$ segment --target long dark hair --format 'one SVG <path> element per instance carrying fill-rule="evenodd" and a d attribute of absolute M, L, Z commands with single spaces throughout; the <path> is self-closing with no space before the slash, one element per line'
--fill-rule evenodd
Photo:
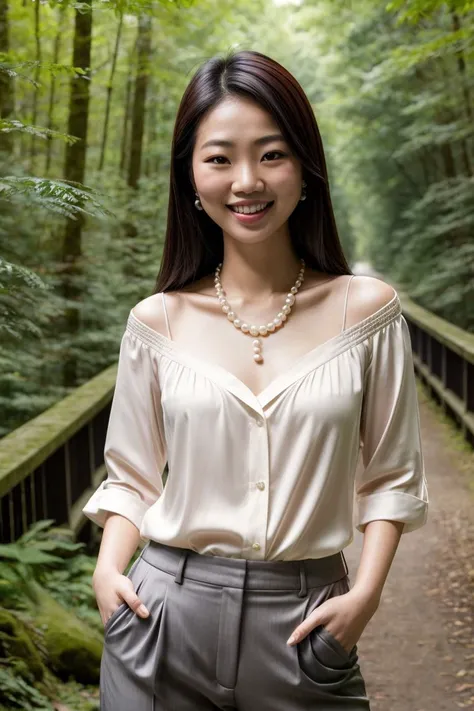
<path fill-rule="evenodd" d="M 311 105 L 299 83 L 283 66 L 259 52 L 246 50 L 228 53 L 226 57 L 215 56 L 201 65 L 192 78 L 183 95 L 176 117 L 171 152 L 170 185 L 167 224 L 161 267 L 156 282 L 154 293 L 179 289 L 213 272 L 223 258 L 223 242 L 222 229 L 203 211 L 199 211 L 194 207 L 195 196 L 191 178 L 192 155 L 198 124 L 204 114 L 230 95 L 250 98 L 271 114 L 302 166 L 303 177 L 307 184 L 307 200 L 299 202 L 289 219 L 290 236 L 295 253 L 306 261 L 308 267 L 330 274 L 338 275 L 351 273 L 339 240 L 330 195 L 326 164 L 321 137 Z"/>

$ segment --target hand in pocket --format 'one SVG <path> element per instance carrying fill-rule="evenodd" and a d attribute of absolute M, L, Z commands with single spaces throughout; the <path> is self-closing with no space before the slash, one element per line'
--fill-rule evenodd
<path fill-rule="evenodd" d="M 93 576 L 93 587 L 102 621 L 104 626 L 117 609 L 124 603 L 128 605 L 137 615 L 143 618 L 148 617 L 149 612 L 136 593 L 131 579 L 115 570 L 111 571 L 100 570 L 96 569 Z"/>
<path fill-rule="evenodd" d="M 294 631 L 287 642 L 290 646 L 299 642 L 303 639 L 316 627 L 323 626 L 326 630 L 349 654 L 360 638 L 366 626 L 375 612 L 378 606 L 365 597 L 358 594 L 354 588 L 342 595 L 337 595 L 328 599 L 311 612 Z"/>

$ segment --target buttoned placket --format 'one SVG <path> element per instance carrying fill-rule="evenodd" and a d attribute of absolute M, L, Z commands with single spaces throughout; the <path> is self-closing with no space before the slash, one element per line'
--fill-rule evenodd
<path fill-rule="evenodd" d="M 267 544 L 267 533 L 269 502 L 269 447 L 267 421 L 264 415 L 253 413 L 249 415 L 248 425 L 249 429 L 249 472 L 248 520 L 249 526 L 247 539 L 249 550 L 250 559 L 265 560 Z"/>

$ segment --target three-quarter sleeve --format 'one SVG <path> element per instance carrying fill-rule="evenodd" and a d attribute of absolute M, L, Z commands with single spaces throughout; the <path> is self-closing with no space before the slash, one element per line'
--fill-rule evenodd
<path fill-rule="evenodd" d="M 127 517 L 140 531 L 142 519 L 149 508 L 158 498 L 163 490 L 162 476 L 166 462 L 166 447 L 164 435 L 159 382 L 157 371 L 158 361 L 153 350 L 127 329 L 123 334 L 120 350 L 116 382 L 106 436 L 104 451 L 107 478 L 94 493 L 82 510 L 85 515 L 100 526 L 104 526 L 108 511 Z"/>
<path fill-rule="evenodd" d="M 410 335 L 406 320 L 401 313 L 371 336 L 369 361 L 365 379 L 361 421 L 362 463 L 361 473 L 356 475 L 356 528 L 361 532 L 369 521 L 381 519 L 404 522 L 403 533 L 412 531 L 424 525 L 427 519 L 428 497 L 421 440 L 419 411 Z"/>

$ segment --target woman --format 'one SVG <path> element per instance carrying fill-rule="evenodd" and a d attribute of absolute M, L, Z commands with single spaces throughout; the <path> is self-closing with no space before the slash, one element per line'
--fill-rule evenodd
<path fill-rule="evenodd" d="M 425 524 L 428 501 L 421 450 L 417 400 L 409 334 L 397 293 L 381 279 L 352 276 L 340 246 L 331 204 L 323 147 L 311 106 L 296 80 L 280 64 L 257 52 L 243 51 L 203 63 L 186 89 L 177 114 L 172 146 L 168 223 L 162 263 L 155 292 L 132 308 L 123 337 L 105 448 L 108 476 L 83 509 L 104 531 L 93 583 L 106 633 L 101 673 L 102 711 L 238 709 L 242 711 L 306 711 L 313 708 L 367 711 L 369 702 L 358 661 L 357 642 L 376 609 L 401 535 Z M 356 495 L 355 525 L 364 535 L 363 552 L 355 581 L 351 588 L 342 550 L 353 540 L 353 491 Z M 122 575 L 141 539 L 149 541 L 127 576 Z M 361 445 L 363 466 L 355 471 Z M 163 487 L 165 464 L 170 472 Z"/>

